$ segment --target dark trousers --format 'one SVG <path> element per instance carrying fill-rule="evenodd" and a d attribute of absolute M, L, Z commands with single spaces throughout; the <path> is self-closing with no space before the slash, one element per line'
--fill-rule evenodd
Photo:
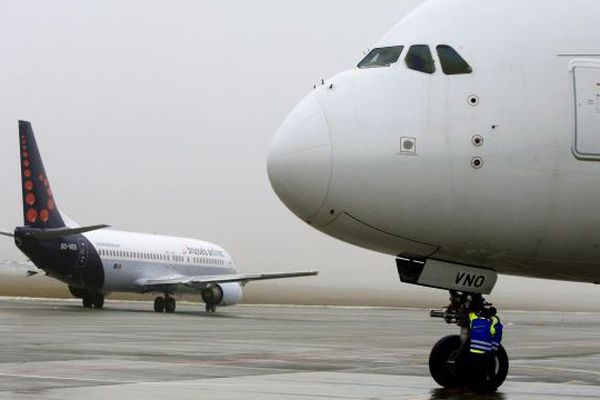
<path fill-rule="evenodd" d="M 462 349 L 456 363 L 457 375 L 460 377 L 461 383 L 471 388 L 475 389 L 479 388 L 493 376 L 493 357 L 490 353 L 484 354 L 474 353 L 470 352 L 469 346 L 465 346 L 465 349 Z"/>

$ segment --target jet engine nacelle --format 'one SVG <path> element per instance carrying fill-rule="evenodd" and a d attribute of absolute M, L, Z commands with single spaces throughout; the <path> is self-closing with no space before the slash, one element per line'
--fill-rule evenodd
<path fill-rule="evenodd" d="M 210 288 L 208 288 L 202 291 L 201 296 L 203 300 L 206 304 L 221 306 L 227 306 L 234 305 L 240 302 L 243 294 L 242 286 L 236 282 L 231 283 L 222 283 Z"/>

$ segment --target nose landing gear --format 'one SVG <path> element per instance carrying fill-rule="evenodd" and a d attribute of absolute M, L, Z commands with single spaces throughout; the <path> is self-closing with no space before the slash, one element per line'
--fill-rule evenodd
<path fill-rule="evenodd" d="M 432 377 L 441 387 L 448 388 L 467 387 L 478 392 L 494 392 L 502 385 L 508 373 L 509 363 L 508 356 L 502 344 L 495 350 L 488 354 L 475 354 L 470 352 L 470 325 L 469 314 L 474 311 L 480 311 L 484 308 L 492 306 L 479 294 L 474 294 L 455 291 L 451 291 L 450 305 L 440 310 L 431 310 L 431 317 L 444 319 L 446 323 L 459 325 L 461 331 L 459 335 L 446 336 L 437 342 L 432 349 L 429 360 L 429 367 Z"/>

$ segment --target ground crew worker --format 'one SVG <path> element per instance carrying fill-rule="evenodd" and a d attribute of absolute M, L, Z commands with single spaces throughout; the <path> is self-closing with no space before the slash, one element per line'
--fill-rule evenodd
<path fill-rule="evenodd" d="M 485 355 L 491 353 L 493 345 L 492 326 L 492 321 L 484 315 L 484 311 L 479 314 L 472 312 L 469 315 L 471 331 L 470 352 L 474 354 L 480 354 Z"/>
<path fill-rule="evenodd" d="M 490 374 L 493 360 L 492 356 L 493 350 L 492 320 L 487 317 L 487 310 L 483 309 L 479 314 L 472 311 L 469 315 L 471 333 L 469 347 L 468 368 L 467 385 L 475 389 L 485 387 L 486 382 L 490 379 Z"/>
<path fill-rule="evenodd" d="M 503 334 L 503 325 L 497 315 L 497 311 L 494 307 L 490 307 L 489 313 L 491 316 L 491 323 L 492 345 L 492 350 L 494 354 L 499 348 L 502 340 Z"/>

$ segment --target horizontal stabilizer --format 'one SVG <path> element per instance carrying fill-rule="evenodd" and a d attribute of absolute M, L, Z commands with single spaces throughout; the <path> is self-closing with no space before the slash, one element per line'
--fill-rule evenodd
<path fill-rule="evenodd" d="M 177 286 L 183 286 L 192 287 L 200 290 L 221 283 L 238 282 L 243 285 L 251 281 L 290 278 L 302 277 L 318 275 L 318 271 L 314 270 L 310 271 L 286 272 L 280 273 L 234 274 L 198 276 L 193 277 L 187 276 L 170 276 L 162 278 L 150 279 L 138 282 L 139 286 L 149 289 L 156 288 L 167 288 L 176 289 Z"/>
<path fill-rule="evenodd" d="M 3 230 L 0 230 L 0 235 L 10 237 L 14 237 L 14 233 L 12 232 L 7 231 Z"/>
<path fill-rule="evenodd" d="M 33 237 L 39 239 L 52 239 L 93 231 L 109 227 L 109 225 L 100 224 L 102 225 L 84 226 L 85 227 L 69 228 L 48 229 L 36 231 L 28 231 L 23 234 L 27 236 Z"/>

